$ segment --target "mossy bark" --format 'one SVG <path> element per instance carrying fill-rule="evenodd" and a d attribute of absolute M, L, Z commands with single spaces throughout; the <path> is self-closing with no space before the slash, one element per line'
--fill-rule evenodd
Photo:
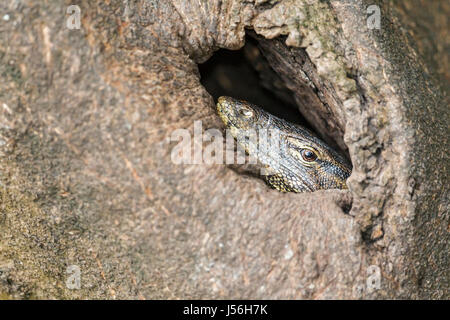
<path fill-rule="evenodd" d="M 0 4 L 5 15 L 0 22 L 0 198 L 0 298 L 232 298 L 449 298 L 449 183 L 448 102 L 433 77 L 435 69 L 426 50 L 418 50 L 407 34 L 409 25 L 397 16 L 395 6 L 375 1 L 217 1 L 72 1 L 67 3 L 24 1 Z M 205 61 L 219 48 L 236 49 L 243 47 L 246 30 L 252 29 L 276 72 L 293 93 L 299 109 L 317 132 L 348 152 L 354 167 L 347 192 L 334 190 L 305 194 L 286 194 L 271 190 L 259 179 L 245 177 L 223 165 L 174 165 L 171 160 L 171 131 L 182 127 L 193 131 L 193 120 L 203 120 L 203 128 L 223 128 L 214 111 L 214 101 L 200 83 L 197 63 Z M 367 29 L 367 7 L 375 3 L 381 8 L 381 30 Z M 81 10 L 81 29 L 73 30 L 66 27 L 68 5 L 77 4 Z M 70 289 L 68 267 L 75 265 L 81 270 L 81 288 Z M 317 109 L 301 104 L 305 92 L 315 101 Z M 369 284 L 379 274 L 379 287 Z M 295 62 L 302 72 L 291 72 Z M 442 71 L 435 71 L 443 82 Z"/>

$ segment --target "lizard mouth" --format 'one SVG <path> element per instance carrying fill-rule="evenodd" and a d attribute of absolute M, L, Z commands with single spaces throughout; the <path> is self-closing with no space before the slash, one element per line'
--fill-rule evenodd
<path fill-rule="evenodd" d="M 220 117 L 225 126 L 228 127 L 231 125 L 236 126 L 233 122 L 230 114 L 231 110 L 228 100 L 226 97 L 219 97 L 217 105 L 217 110 Z"/>
<path fill-rule="evenodd" d="M 217 109 L 219 115 L 221 119 L 227 128 L 231 128 L 242 129 L 242 127 L 237 120 L 240 116 L 238 115 L 237 106 L 238 102 L 229 97 L 222 96 L 218 98 Z"/>

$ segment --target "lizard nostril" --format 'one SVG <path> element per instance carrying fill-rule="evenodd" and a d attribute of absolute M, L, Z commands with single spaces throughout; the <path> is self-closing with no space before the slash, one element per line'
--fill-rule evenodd
<path fill-rule="evenodd" d="M 249 109 L 243 108 L 242 107 L 239 111 L 239 114 L 247 118 L 252 117 L 253 115 L 253 111 Z"/>

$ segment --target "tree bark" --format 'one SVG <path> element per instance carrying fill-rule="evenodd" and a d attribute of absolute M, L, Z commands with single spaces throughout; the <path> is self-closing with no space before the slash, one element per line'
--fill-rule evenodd
<path fill-rule="evenodd" d="M 249 1 L 217 0 L 207 1 L 69 1 L 63 3 L 24 0 L 1 4 L 0 41 L 0 298 L 132 298 L 155 299 L 192 298 L 310 299 L 449 298 L 449 120 L 448 101 L 443 93 L 448 86 L 428 51 L 410 39 L 404 18 L 410 11 L 374 0 L 322 1 L 317 0 Z M 303 116 L 323 138 L 348 153 L 354 166 L 346 191 L 331 190 L 302 194 L 282 193 L 268 188 L 260 179 L 240 174 L 225 165 L 174 165 L 170 152 L 177 143 L 170 139 L 173 130 L 187 128 L 193 133 L 194 120 L 202 120 L 203 128 L 224 128 L 214 111 L 214 100 L 201 84 L 197 64 L 208 60 L 218 48 L 234 50 L 244 46 L 246 32 L 255 38 L 268 62 L 290 92 Z M 73 3 L 81 9 L 81 29 L 67 28 L 67 7 Z M 380 9 L 381 29 L 369 29 L 367 8 L 375 3 Z M 68 285 L 75 265 L 81 274 L 80 288 Z M 440 85 L 433 77 L 440 76 Z"/>

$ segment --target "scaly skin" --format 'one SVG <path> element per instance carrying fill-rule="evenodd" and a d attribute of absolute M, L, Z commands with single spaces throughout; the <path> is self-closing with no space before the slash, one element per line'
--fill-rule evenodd
<path fill-rule="evenodd" d="M 218 113 L 224 123 L 238 143 L 249 155 L 255 157 L 263 166 L 266 170 L 264 174 L 267 182 L 271 187 L 284 192 L 310 192 L 322 189 L 347 189 L 346 180 L 351 175 L 351 164 L 342 156 L 331 148 L 305 128 L 288 122 L 272 115 L 260 108 L 245 101 L 235 99 L 228 97 L 220 97 L 217 106 Z"/>

